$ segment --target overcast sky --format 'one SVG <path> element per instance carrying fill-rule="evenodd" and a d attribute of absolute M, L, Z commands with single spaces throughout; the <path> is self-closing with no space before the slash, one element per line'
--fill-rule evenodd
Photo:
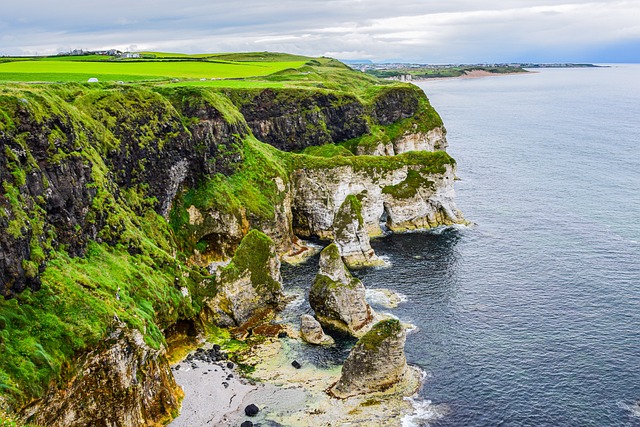
<path fill-rule="evenodd" d="M 4 2 L 0 14 L 0 55 L 51 54 L 77 48 L 88 49 L 117 48 L 121 50 L 154 50 L 180 52 L 278 51 L 317 56 L 323 55 L 344 59 L 396 60 L 433 63 L 530 61 L 541 62 L 640 62 L 640 0 L 481 0 L 283 0 L 270 2 L 257 0 L 228 1 L 208 0 L 107 0 L 99 2 L 91 0 L 14 0 Z"/>

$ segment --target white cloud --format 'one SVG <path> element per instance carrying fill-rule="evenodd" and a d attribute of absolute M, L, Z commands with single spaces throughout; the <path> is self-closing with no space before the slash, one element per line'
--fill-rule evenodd
<path fill-rule="evenodd" d="M 116 0 L 98 3 L 75 0 L 65 0 L 44 8 L 39 0 L 23 0 L 3 7 L 0 54 L 56 53 L 60 46 L 89 49 L 111 47 L 124 48 L 135 43 L 140 49 L 167 50 L 188 52 L 262 50 L 290 51 L 294 53 L 380 60 L 390 58 L 434 62 L 464 62 L 525 59 L 522 55 L 544 57 L 545 51 L 570 60 L 576 52 L 588 52 L 591 47 L 640 40 L 640 2 L 636 0 L 591 1 L 571 0 L 487 0 L 450 0 L 446 2 L 426 2 L 422 0 L 407 0 L 390 4 L 388 0 L 286 0 L 276 3 L 259 0 L 245 0 L 240 7 L 237 2 L 188 0 L 177 3 L 164 0 Z"/>

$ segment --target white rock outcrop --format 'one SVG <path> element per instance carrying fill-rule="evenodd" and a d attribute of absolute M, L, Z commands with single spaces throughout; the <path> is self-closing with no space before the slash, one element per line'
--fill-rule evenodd
<path fill-rule="evenodd" d="M 384 169 L 380 168 L 360 169 L 350 165 L 343 165 L 330 168 L 304 169 L 298 170 L 293 174 L 294 190 L 293 204 L 294 220 L 294 232 L 302 236 L 316 236 L 326 239 L 334 239 L 334 218 L 347 196 L 365 193 L 366 197 L 362 199 L 362 219 L 369 236 L 381 235 L 380 219 L 386 216 L 387 227 L 394 231 L 400 231 L 466 222 L 456 205 L 454 188 L 455 170 L 453 164 L 443 164 L 440 173 L 423 172 L 419 166 L 401 166 L 395 169 Z"/>
<path fill-rule="evenodd" d="M 362 215 L 362 204 L 360 199 L 364 199 L 367 195 L 362 194 L 358 196 L 348 195 L 336 214 L 333 223 L 333 228 L 334 238 L 344 262 L 348 267 L 353 268 L 368 266 L 377 266 L 384 265 L 384 261 L 377 257 L 374 251 L 371 247 L 368 233 Z"/>

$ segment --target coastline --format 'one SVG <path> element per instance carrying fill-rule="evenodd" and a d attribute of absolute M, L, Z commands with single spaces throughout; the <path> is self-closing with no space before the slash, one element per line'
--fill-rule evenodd
<path fill-rule="evenodd" d="M 465 79 L 474 79 L 488 77 L 494 77 L 512 75 L 521 75 L 536 74 L 540 71 L 534 71 L 518 72 L 498 73 L 494 73 L 482 70 L 474 70 L 459 76 L 444 77 L 424 78 L 413 78 L 410 82 L 424 82 L 442 80 Z"/>
<path fill-rule="evenodd" d="M 340 378 L 341 367 L 319 368 L 310 363 L 303 362 L 303 366 L 297 370 L 291 364 L 294 347 L 305 344 L 294 338 L 271 339 L 254 347 L 242 362 L 254 366 L 249 379 L 241 375 L 235 366 L 230 370 L 225 363 L 212 363 L 196 362 L 197 368 L 186 366 L 184 361 L 173 366 L 176 381 L 183 389 L 185 394 L 180 415 L 170 423 L 170 427 L 203 426 L 236 426 L 245 421 L 275 423 L 295 427 L 299 426 L 374 425 L 402 426 L 402 418 L 415 416 L 414 399 L 422 385 L 425 375 L 418 367 L 410 366 L 404 381 L 381 393 L 371 393 L 342 400 L 330 397 L 325 391 Z M 243 409 L 250 404 L 256 404 L 261 410 L 254 418 L 246 416 Z"/>
<path fill-rule="evenodd" d="M 170 427 L 207 426 L 238 426 L 244 421 L 300 427 L 310 426 L 364 425 L 410 426 L 438 418 L 448 411 L 445 405 L 434 405 L 416 396 L 428 375 L 419 368 L 410 364 L 404 379 L 383 392 L 372 393 L 341 399 L 330 397 L 326 392 L 340 377 L 343 365 L 331 362 L 318 364 L 313 354 L 318 348 L 301 340 L 296 323 L 299 315 L 296 306 L 292 303 L 276 319 L 286 332 L 286 338 L 268 338 L 237 355 L 237 361 L 249 369 L 249 374 L 243 374 L 235 363 L 231 364 L 226 360 L 207 362 L 201 355 L 211 351 L 210 343 L 183 356 L 181 361 L 172 365 L 176 381 L 183 389 L 185 395 L 179 416 L 172 421 Z M 388 289 L 368 289 L 367 298 L 382 307 L 393 308 L 407 300 L 405 296 Z M 246 416 L 243 409 L 250 404 L 256 404 L 261 410 L 254 418 Z M 297 369 L 291 364 L 295 360 L 301 364 Z M 404 325 L 410 330 L 412 325 Z"/>

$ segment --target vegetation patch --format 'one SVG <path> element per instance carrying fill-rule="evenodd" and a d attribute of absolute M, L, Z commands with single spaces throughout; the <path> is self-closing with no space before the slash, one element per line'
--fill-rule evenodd
<path fill-rule="evenodd" d="M 434 189 L 434 182 L 423 176 L 424 172 L 417 170 L 409 169 L 405 180 L 396 185 L 391 186 L 387 186 L 382 189 L 382 194 L 388 194 L 397 199 L 408 199 L 414 197 L 417 193 L 419 189 L 427 188 Z"/>
<path fill-rule="evenodd" d="M 368 350 L 377 350 L 385 339 L 396 336 L 401 333 L 403 329 L 398 319 L 388 319 L 379 322 L 374 325 L 371 330 L 367 332 L 364 336 L 359 339 L 357 346 L 362 346 Z"/>

